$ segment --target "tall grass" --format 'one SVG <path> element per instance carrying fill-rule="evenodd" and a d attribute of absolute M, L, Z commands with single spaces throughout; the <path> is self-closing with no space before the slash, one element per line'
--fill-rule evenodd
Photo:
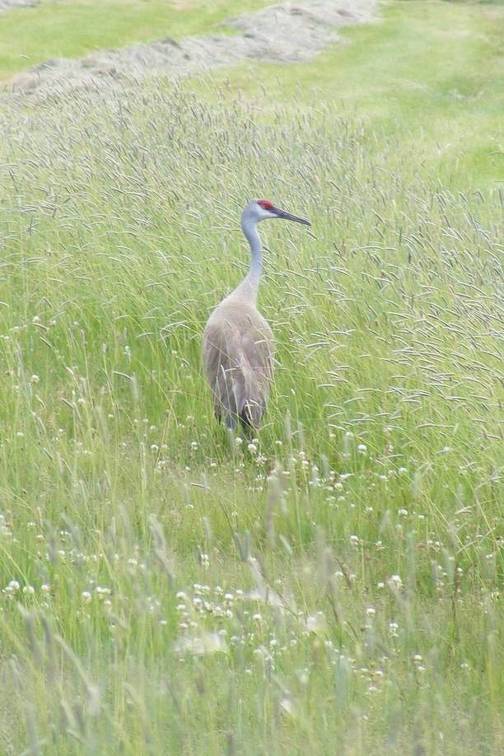
<path fill-rule="evenodd" d="M 503 488 L 502 195 L 455 195 L 423 173 L 414 154 L 381 141 L 326 107 L 302 114 L 282 105 L 267 124 L 246 105 L 210 107 L 195 98 L 155 82 L 98 99 L 93 92 L 32 110 L 20 105 L 3 110 L 2 119 L 0 223 L 3 249 L 0 335 L 2 340 L 0 598 L 1 650 L 0 739 L 4 753 L 349 753 L 500 753 L 504 745 L 502 656 Z M 313 236 L 283 224 L 265 224 L 266 270 L 259 301 L 276 334 L 278 367 L 265 427 L 250 447 L 215 425 L 199 359 L 201 331 L 210 310 L 247 269 L 247 252 L 237 227 L 240 208 L 252 196 L 270 196 L 282 206 L 312 219 Z"/>
<path fill-rule="evenodd" d="M 501 114 L 504 108 L 504 70 L 501 59 L 501 41 L 504 34 L 504 7 L 476 2 L 447 2 L 443 0 L 389 0 L 379 6 L 379 19 L 374 23 L 349 26 L 342 30 L 346 44 L 331 45 L 310 63 L 291 66 L 249 62 L 233 69 L 222 68 L 213 75 L 224 83 L 229 82 L 228 92 L 235 93 L 238 87 L 248 98 L 259 101 L 266 110 L 271 103 L 295 101 L 298 108 L 319 106 L 321 102 L 335 102 L 341 113 L 356 114 L 378 134 L 385 134 L 401 155 L 414 153 L 416 165 L 436 176 L 444 185 L 463 191 L 494 186 L 502 181 L 504 130 Z M 194 85 L 207 96 L 216 91 L 197 80 Z M 383 141 L 378 137 L 377 154 Z"/>

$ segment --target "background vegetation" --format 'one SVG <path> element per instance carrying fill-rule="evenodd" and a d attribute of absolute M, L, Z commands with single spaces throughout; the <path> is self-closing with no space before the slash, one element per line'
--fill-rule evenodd
<path fill-rule="evenodd" d="M 244 11 L 256 10 L 269 4 L 266 0 L 241 0 L 237 3 L 232 0 L 182 0 L 171 2 L 159 0 L 43 0 L 39 4 L 30 8 L 21 8 L 2 15 L 0 26 L 0 78 L 6 78 L 18 71 L 29 68 L 48 59 L 63 57 L 80 57 L 104 48 L 116 48 L 135 43 L 154 41 L 168 35 L 175 40 L 185 35 L 224 31 L 225 19 Z"/>
<path fill-rule="evenodd" d="M 0 221 L 2 246 L 0 460 L 0 743 L 4 753 L 269 753 L 422 754 L 501 753 L 504 747 L 503 607 L 503 488 L 502 193 L 498 179 L 502 139 L 497 116 L 501 97 L 496 36 L 504 26 L 503 10 L 481 6 L 410 2 L 387 5 L 382 22 L 348 32 L 353 44 L 328 51 L 310 64 L 237 70 L 176 88 L 164 81 L 98 98 L 94 92 L 36 106 L 4 99 L 2 113 Z M 260 303 L 276 335 L 278 370 L 266 424 L 257 441 L 230 438 L 214 423 L 199 358 L 201 331 L 211 308 L 239 279 L 248 263 L 236 221 L 246 198 L 269 195 L 288 209 L 312 218 L 313 234 L 275 223 L 263 228 L 268 250 Z"/>

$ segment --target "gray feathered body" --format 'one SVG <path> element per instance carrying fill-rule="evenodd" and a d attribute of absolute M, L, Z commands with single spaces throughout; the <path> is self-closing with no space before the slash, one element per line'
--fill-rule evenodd
<path fill-rule="evenodd" d="M 266 405 L 273 373 L 273 337 L 270 327 L 248 296 L 242 296 L 238 290 L 225 299 L 212 313 L 206 326 L 203 341 L 203 359 L 207 376 L 212 390 L 216 416 L 230 428 L 234 428 L 239 420 L 244 427 L 255 429 L 259 427 Z"/>
<path fill-rule="evenodd" d="M 258 288 L 262 270 L 262 245 L 256 227 L 259 222 L 273 218 L 282 218 L 307 225 L 309 221 L 274 207 L 269 200 L 251 200 L 241 214 L 241 228 L 250 246 L 251 259 L 248 274 L 232 293 L 224 299 L 211 315 L 205 329 L 203 341 L 203 363 L 212 390 L 216 416 L 233 430 L 239 420 L 246 429 L 258 429 L 265 410 L 273 373 L 273 357 L 274 349 L 271 329 L 256 307 Z"/>

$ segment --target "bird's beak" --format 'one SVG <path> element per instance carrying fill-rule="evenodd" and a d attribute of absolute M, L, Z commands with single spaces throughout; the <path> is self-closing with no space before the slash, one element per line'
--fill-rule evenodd
<path fill-rule="evenodd" d="M 269 210 L 275 214 L 278 218 L 293 221 L 304 225 L 311 226 L 311 224 L 309 220 L 294 215 L 290 213 L 272 206 Z"/>

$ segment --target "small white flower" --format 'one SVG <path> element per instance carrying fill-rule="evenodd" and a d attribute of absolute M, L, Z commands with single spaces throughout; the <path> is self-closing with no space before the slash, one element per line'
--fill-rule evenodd
<path fill-rule="evenodd" d="M 309 615 L 306 619 L 305 626 L 307 631 L 315 634 L 324 633 L 327 629 L 327 621 L 325 615 L 320 611 L 313 615 Z"/>
<path fill-rule="evenodd" d="M 84 591 L 81 595 L 82 600 L 86 603 L 88 603 L 92 600 L 92 596 L 90 592 L 88 591 Z"/>
<path fill-rule="evenodd" d="M 227 654 L 228 648 L 224 638 L 216 632 L 208 632 L 198 636 L 184 636 L 178 639 L 174 644 L 174 648 L 177 653 L 186 653 L 197 656 L 207 655 L 219 652 Z"/>
<path fill-rule="evenodd" d="M 200 561 L 201 565 L 205 568 L 208 568 L 209 564 L 209 558 L 208 554 L 204 553 L 201 553 L 200 557 Z"/>
<path fill-rule="evenodd" d="M 295 709 L 291 699 L 287 697 L 283 697 L 280 702 L 280 708 L 283 714 L 293 717 L 295 714 Z"/>
<path fill-rule="evenodd" d="M 400 576 L 398 575 L 392 575 L 388 580 L 387 582 L 391 590 L 397 591 L 401 589 L 402 585 L 402 580 Z"/>

